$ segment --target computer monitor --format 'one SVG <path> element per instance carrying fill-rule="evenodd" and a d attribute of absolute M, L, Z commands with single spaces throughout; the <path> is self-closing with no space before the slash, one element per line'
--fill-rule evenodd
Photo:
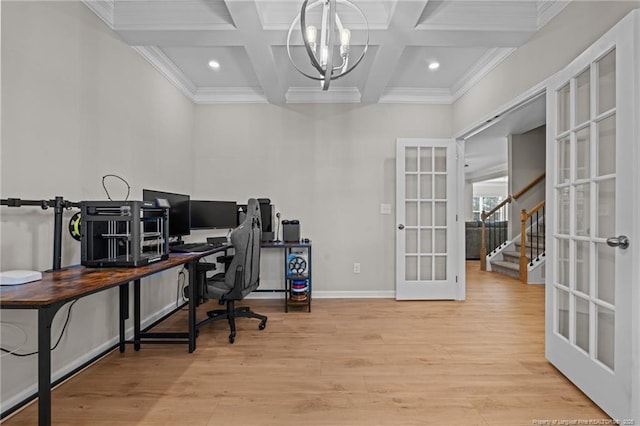
<path fill-rule="evenodd" d="M 237 203 L 233 201 L 192 200 L 190 201 L 191 221 L 191 229 L 229 229 L 234 228 L 238 225 L 237 214 Z"/>
<path fill-rule="evenodd" d="M 190 233 L 190 196 L 188 195 L 153 190 L 143 189 L 143 201 L 154 201 L 157 199 L 166 199 L 169 203 L 170 207 L 169 212 L 169 237 L 179 237 L 191 234 Z"/>

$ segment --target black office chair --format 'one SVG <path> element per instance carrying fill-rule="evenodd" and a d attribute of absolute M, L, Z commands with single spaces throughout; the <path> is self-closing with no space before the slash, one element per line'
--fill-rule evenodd
<path fill-rule="evenodd" d="M 230 238 L 234 251 L 234 255 L 225 273 L 217 274 L 207 279 L 205 290 L 209 299 L 217 299 L 220 304 L 226 304 L 226 309 L 207 311 L 208 318 L 197 324 L 197 329 L 213 321 L 227 319 L 230 327 L 229 343 L 234 343 L 236 334 L 235 318 L 241 317 L 261 319 L 258 327 L 261 331 L 266 327 L 267 317 L 251 311 L 249 307 L 236 307 L 235 302 L 243 299 L 259 286 L 260 258 L 261 224 L 259 204 L 256 199 L 248 199 L 248 210 L 244 220 L 231 234 Z"/>

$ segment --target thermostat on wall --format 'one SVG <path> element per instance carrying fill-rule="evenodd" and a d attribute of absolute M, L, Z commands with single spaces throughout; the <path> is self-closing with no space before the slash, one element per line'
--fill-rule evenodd
<path fill-rule="evenodd" d="M 0 272 L 0 285 L 17 285 L 40 280 L 42 279 L 42 273 L 37 271 L 21 270 L 14 270 L 10 271 Z"/>

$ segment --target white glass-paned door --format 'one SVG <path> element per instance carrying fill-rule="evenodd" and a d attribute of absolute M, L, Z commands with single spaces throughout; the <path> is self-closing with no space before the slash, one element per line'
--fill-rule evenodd
<path fill-rule="evenodd" d="M 640 56 L 634 33 L 639 18 L 632 14 L 610 31 L 566 68 L 550 79 L 547 91 L 547 152 L 551 154 L 547 164 L 547 193 L 551 194 L 548 227 L 548 269 L 546 287 L 546 356 L 553 364 L 614 419 L 631 419 L 639 413 L 638 397 L 633 397 L 632 389 L 638 389 L 639 376 L 634 378 L 633 358 L 633 339 L 638 337 L 640 326 L 634 323 L 632 315 L 633 285 L 637 285 L 633 264 L 637 217 L 633 204 L 634 181 L 637 177 L 633 156 L 638 116 L 638 66 L 633 64 Z"/>
<path fill-rule="evenodd" d="M 396 299 L 455 299 L 458 291 L 455 269 L 457 263 L 455 246 L 456 224 L 456 157 L 454 140 L 426 139 L 399 139 L 397 143 L 396 174 L 396 216 L 397 220 L 396 255 Z"/>

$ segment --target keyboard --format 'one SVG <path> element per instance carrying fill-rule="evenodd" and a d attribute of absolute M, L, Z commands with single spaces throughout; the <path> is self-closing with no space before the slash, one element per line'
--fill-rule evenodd
<path fill-rule="evenodd" d="M 213 245 L 206 243 L 185 243 L 181 244 L 170 246 L 170 251 L 174 253 L 203 252 L 217 247 Z"/>
<path fill-rule="evenodd" d="M 228 243 L 227 237 L 207 237 L 207 243 L 214 245 L 216 247 L 220 247 L 223 245 Z"/>

